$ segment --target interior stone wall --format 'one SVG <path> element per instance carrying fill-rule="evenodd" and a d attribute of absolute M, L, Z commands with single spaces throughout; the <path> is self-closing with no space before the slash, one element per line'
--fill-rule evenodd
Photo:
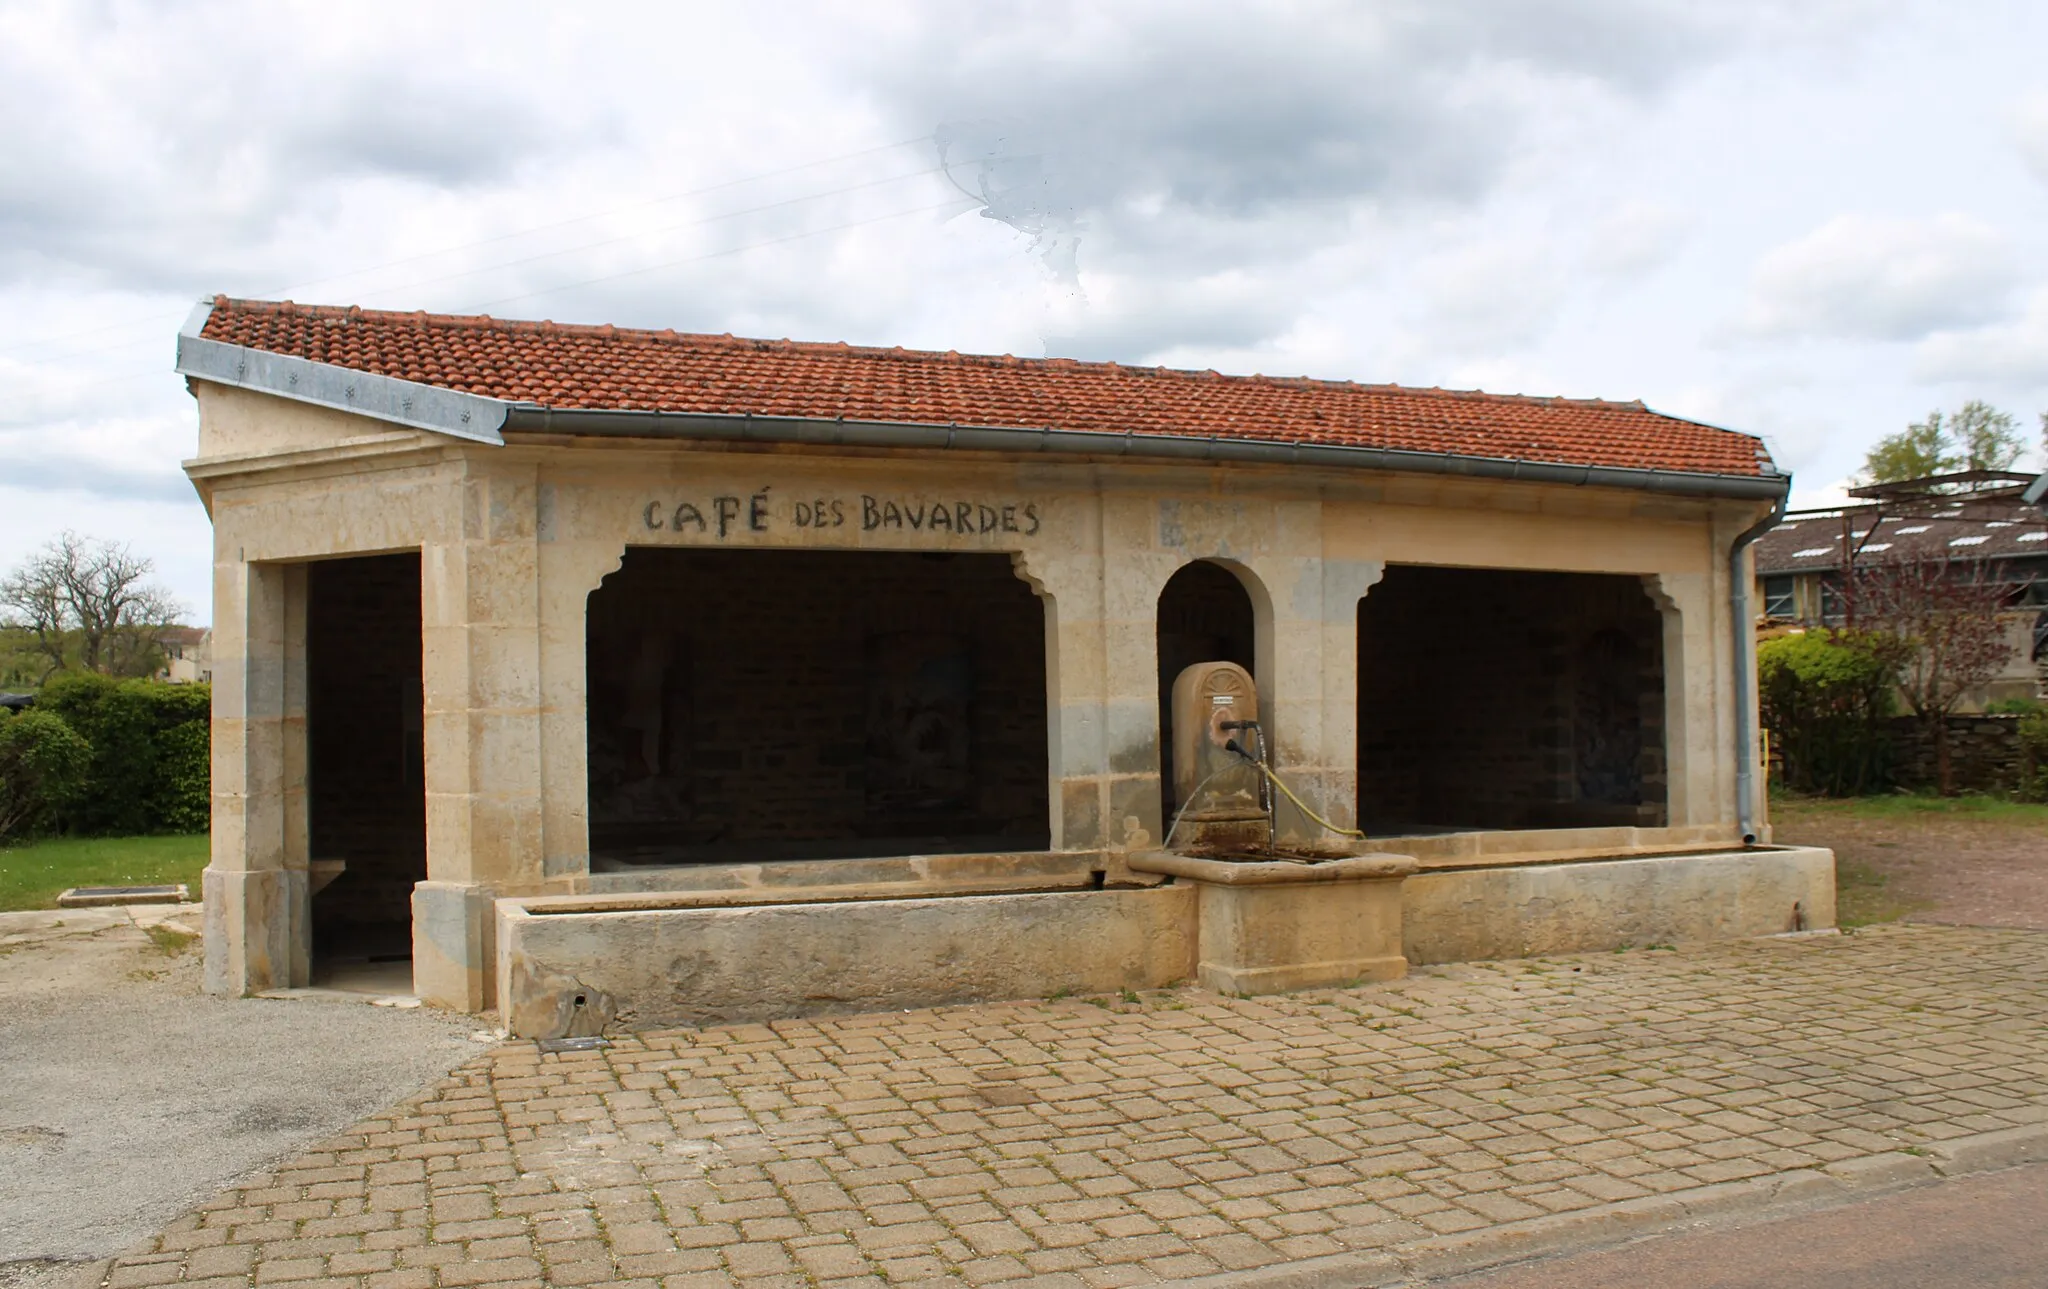
<path fill-rule="evenodd" d="M 1358 659 L 1360 816 L 1369 832 L 1663 825 L 1666 821 L 1662 619 L 1639 579 L 1621 576 L 1391 565 L 1359 605 Z"/>
<path fill-rule="evenodd" d="M 427 877 L 422 741 L 420 557 L 415 553 L 316 561 L 307 567 L 306 651 L 309 856 L 314 860 L 344 859 L 345 872 L 313 898 L 315 922 L 331 926 L 410 922 L 413 884 Z"/>
<path fill-rule="evenodd" d="M 591 846 L 599 862 L 675 862 L 836 856 L 1049 845 L 1043 608 L 1003 554 L 632 549 L 588 601 L 586 653 Z"/>
<path fill-rule="evenodd" d="M 1160 780 L 1163 810 L 1169 815 L 1178 807 L 1173 788 L 1171 693 L 1181 670 L 1200 662 L 1231 661 L 1256 676 L 1254 607 L 1244 587 L 1230 571 L 1211 561 L 1194 561 L 1177 570 L 1160 594 L 1157 613 L 1159 742 Z"/>

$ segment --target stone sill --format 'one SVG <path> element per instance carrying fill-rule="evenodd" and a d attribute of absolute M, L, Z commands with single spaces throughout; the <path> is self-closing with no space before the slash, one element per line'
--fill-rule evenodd
<path fill-rule="evenodd" d="M 1133 871 L 1156 873 L 1223 886 L 1242 886 L 1349 882 L 1403 877 L 1418 871 L 1418 861 L 1410 855 L 1374 852 L 1317 861 L 1213 859 L 1168 852 L 1147 852 L 1130 855 L 1128 863 Z"/>

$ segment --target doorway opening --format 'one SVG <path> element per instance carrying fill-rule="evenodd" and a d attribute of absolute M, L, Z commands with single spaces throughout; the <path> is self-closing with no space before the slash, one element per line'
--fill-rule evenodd
<path fill-rule="evenodd" d="M 1358 607 L 1358 764 L 1360 825 L 1375 836 L 1436 832 L 1614 826 L 1663 826 L 1666 821 L 1663 617 L 1636 576 L 1391 565 Z"/>
<path fill-rule="evenodd" d="M 1006 555 L 829 551 L 746 551 L 633 548 L 587 601 L 588 823 L 594 872 L 633 866 L 1044 850 L 1050 847 L 1044 609 Z"/>
<path fill-rule="evenodd" d="M 313 979 L 316 984 L 404 994 L 411 990 L 411 902 L 414 886 L 427 877 L 422 724 L 422 650 L 420 557 L 415 553 L 316 561 L 307 568 L 306 657 L 307 812 Z"/>
<path fill-rule="evenodd" d="M 1163 823 L 1171 820 L 1180 803 L 1175 800 L 1171 698 L 1173 683 L 1184 669 L 1197 663 L 1220 661 L 1235 663 L 1255 677 L 1256 617 L 1252 598 L 1236 576 L 1220 564 L 1200 559 L 1177 570 L 1162 589 L 1158 600 L 1156 628 L 1158 668 L 1159 756 Z"/>

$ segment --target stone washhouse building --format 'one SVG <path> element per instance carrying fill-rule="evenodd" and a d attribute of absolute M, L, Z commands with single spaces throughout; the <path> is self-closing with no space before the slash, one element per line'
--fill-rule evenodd
<path fill-rule="evenodd" d="M 185 465 L 214 522 L 214 829 L 205 883 L 207 988 L 229 994 L 377 979 L 539 1037 L 593 1033 L 612 1021 L 739 1018 L 1197 982 L 1242 993 L 1396 976 L 1412 964 L 1832 926 L 1832 856 L 1770 844 L 1757 765 L 1749 546 L 1781 511 L 1789 487 L 1756 438 L 1623 404 L 245 301 L 215 298 L 180 333 L 178 366 L 199 404 L 199 453 Z M 1232 744 L 1266 756 L 1280 792 Z"/>

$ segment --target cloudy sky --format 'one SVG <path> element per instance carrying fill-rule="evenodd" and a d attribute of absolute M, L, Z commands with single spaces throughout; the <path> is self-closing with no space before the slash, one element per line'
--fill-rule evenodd
<path fill-rule="evenodd" d="M 67 526 L 146 551 L 198 621 L 207 617 L 208 522 L 178 466 L 194 449 L 194 406 L 171 368 L 174 332 L 193 301 L 215 293 L 748 334 L 1622 399 L 1764 435 L 1808 502 L 1833 495 L 1875 437 L 1976 396 L 2019 414 L 2032 436 L 2048 394 L 2048 5 L 2022 0 L 1355 0 L 1352 4 L 1038 3 L 683 5 L 0 3 L 0 542 L 3 566 Z"/>

